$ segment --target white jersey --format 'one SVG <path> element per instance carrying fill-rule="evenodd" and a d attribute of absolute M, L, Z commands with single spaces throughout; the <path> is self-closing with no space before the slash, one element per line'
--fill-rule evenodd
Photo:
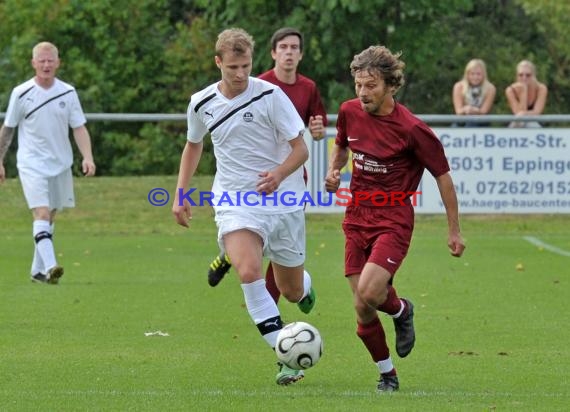
<path fill-rule="evenodd" d="M 260 179 L 259 173 L 272 170 L 281 164 L 292 151 L 289 141 L 299 136 L 305 129 L 304 124 L 290 100 L 279 87 L 260 79 L 249 77 L 247 90 L 232 99 L 225 98 L 218 88 L 218 82 L 192 95 L 187 113 L 188 121 L 187 140 L 196 143 L 202 141 L 206 133 L 210 132 L 217 164 L 217 169 L 212 190 L 214 198 L 212 202 L 215 210 L 255 207 L 256 213 L 290 212 L 304 208 L 299 201 L 305 189 L 301 167 L 285 179 L 280 185 L 277 193 L 263 204 L 261 197 L 255 197 L 256 185 Z M 285 193 L 287 197 L 282 201 L 281 196 Z M 242 198 L 247 194 L 247 199 Z"/>
<path fill-rule="evenodd" d="M 57 79 L 49 89 L 44 89 L 38 85 L 33 78 L 15 87 L 12 91 L 4 123 L 6 127 L 18 128 L 17 168 L 30 174 L 35 174 L 41 176 L 55 176 L 70 168 L 73 162 L 72 148 L 69 137 L 69 127 L 74 128 L 81 126 L 87 122 L 83 112 L 75 89 L 70 85 Z"/>

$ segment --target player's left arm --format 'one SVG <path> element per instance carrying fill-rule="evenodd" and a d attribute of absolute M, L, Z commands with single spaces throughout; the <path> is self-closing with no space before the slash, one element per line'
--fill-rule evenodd
<path fill-rule="evenodd" d="M 309 153 L 303 138 L 303 133 L 301 132 L 298 136 L 289 141 L 292 150 L 283 163 L 271 171 L 265 171 L 259 174 L 260 178 L 257 185 L 256 190 L 260 193 L 264 192 L 269 194 L 277 190 L 281 182 L 304 164 L 308 159 Z"/>
<path fill-rule="evenodd" d="M 308 127 L 311 135 L 315 141 L 321 140 L 325 137 L 326 133 L 326 128 L 328 121 L 326 111 L 318 89 L 315 85 L 311 98 L 310 111 L 311 114 L 309 120 Z"/>
<path fill-rule="evenodd" d="M 91 142 L 90 136 L 88 131 L 85 125 L 83 125 L 72 129 L 74 138 L 80 152 L 83 158 L 82 161 L 82 170 L 85 176 L 91 176 L 95 175 L 96 167 L 93 158 Z"/>
<path fill-rule="evenodd" d="M 325 137 L 325 127 L 322 115 L 316 115 L 314 116 L 310 116 L 308 127 L 311 135 L 315 141 L 319 141 Z"/>
<path fill-rule="evenodd" d="M 436 180 L 441 198 L 445 208 L 448 222 L 448 246 L 452 255 L 456 257 L 460 257 L 465 249 L 465 244 L 460 233 L 459 217 L 457 196 L 453 182 L 450 173 L 448 172 L 436 178 Z"/>

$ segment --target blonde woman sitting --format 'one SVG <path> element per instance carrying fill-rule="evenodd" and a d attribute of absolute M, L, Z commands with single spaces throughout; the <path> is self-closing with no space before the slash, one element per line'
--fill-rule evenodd
<path fill-rule="evenodd" d="M 486 66 L 483 60 L 479 59 L 472 59 L 467 64 L 464 71 L 463 79 L 455 83 L 453 88 L 452 99 L 456 115 L 483 115 L 489 113 L 493 105 L 496 92 L 496 87 L 488 80 Z M 488 126 L 488 123 L 470 122 L 464 124 L 468 127 Z"/>
<path fill-rule="evenodd" d="M 544 110 L 548 93 L 546 85 L 538 81 L 536 77 L 536 69 L 533 63 L 527 60 L 523 60 L 517 65 L 516 76 L 516 81 L 506 88 L 505 92 L 507 100 L 513 114 L 517 116 L 538 115 L 542 114 Z M 540 123 L 534 121 L 532 122 L 512 122 L 508 127 L 541 127 Z"/>

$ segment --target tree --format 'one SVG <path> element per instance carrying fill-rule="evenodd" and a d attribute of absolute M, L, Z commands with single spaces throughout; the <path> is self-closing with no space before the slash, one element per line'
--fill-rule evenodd
<path fill-rule="evenodd" d="M 0 78 L 2 84 L 15 85 L 34 75 L 30 65 L 31 49 L 38 41 L 49 40 L 58 46 L 62 63 L 58 76 L 74 85 L 78 91 L 85 111 L 89 113 L 107 112 L 114 113 L 180 113 L 186 110 L 189 96 L 196 88 L 196 81 L 201 83 L 210 77 L 215 68 L 209 48 L 203 47 L 205 43 L 211 44 L 213 36 L 208 36 L 209 28 L 199 16 L 184 14 L 168 0 L 109 1 L 86 2 L 78 0 L 46 2 L 30 0 L 24 4 L 18 1 L 7 0 L 0 5 L 3 19 L 0 29 Z M 184 145 L 185 125 L 128 123 L 91 123 L 89 127 L 92 135 L 99 174 L 168 173 L 175 173 L 178 165 L 179 149 Z M 10 88 L 4 88 L 0 97 L 7 104 Z M 11 151 L 11 160 L 15 150 L 14 146 Z"/>
<path fill-rule="evenodd" d="M 354 55 L 372 44 L 384 44 L 393 51 L 402 51 L 406 66 L 406 84 L 396 97 L 418 114 L 452 113 L 451 87 L 462 75 L 465 64 L 475 56 L 486 61 L 490 78 L 498 90 L 493 113 L 509 113 L 502 90 L 513 81 L 516 63 L 524 58 L 536 62 L 539 77 L 548 84 L 550 92 L 546 112 L 565 113 L 570 99 L 570 45 L 566 40 L 566 17 L 570 12 L 570 3 L 545 0 L 327 0 L 294 0 L 283 2 L 264 0 L 99 0 L 92 2 L 77 0 L 2 0 L 0 4 L 0 85 L 0 99 L 6 106 L 11 88 L 32 76 L 30 61 L 33 44 L 48 39 L 59 47 L 62 60 L 59 76 L 76 86 L 86 113 L 185 113 L 190 95 L 220 77 L 214 62 L 214 46 L 217 34 L 227 27 L 242 27 L 252 34 L 256 42 L 253 71 L 254 75 L 273 67 L 269 42 L 274 30 L 284 26 L 298 27 L 305 35 L 305 49 L 300 71 L 317 81 L 329 113 L 336 113 L 341 102 L 354 96 L 353 80 L 348 67 Z M 185 142 L 186 125 L 182 122 L 168 123 L 92 122 L 89 127 L 93 137 L 95 154 L 100 174 L 176 174 L 181 149 Z M 200 164 L 200 172 L 212 173 L 215 168 L 210 143 L 206 138 L 205 161 Z M 8 156 L 7 172 L 14 176 L 14 144 Z"/>
<path fill-rule="evenodd" d="M 568 111 L 570 100 L 570 44 L 568 40 L 568 29 L 567 18 L 570 14 L 570 3 L 561 1 L 557 2 L 545 0 L 520 0 L 516 2 L 521 5 L 526 14 L 536 19 L 534 27 L 536 32 L 545 39 L 543 46 L 544 58 L 534 61 L 539 77 L 545 81 L 549 88 L 549 98 L 546 110 L 551 112 L 563 113 Z"/>

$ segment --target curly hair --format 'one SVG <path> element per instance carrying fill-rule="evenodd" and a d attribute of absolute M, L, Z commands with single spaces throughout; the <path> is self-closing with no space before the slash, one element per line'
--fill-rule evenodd
<path fill-rule="evenodd" d="M 393 54 L 386 46 L 376 45 L 367 48 L 360 53 L 355 55 L 350 65 L 351 75 L 354 77 L 357 72 L 366 71 L 370 73 L 379 74 L 383 79 L 387 86 L 391 86 L 395 88 L 395 92 L 404 85 L 405 81 L 403 72 L 405 67 L 405 63 L 399 59 L 402 53 L 400 52 Z"/>

